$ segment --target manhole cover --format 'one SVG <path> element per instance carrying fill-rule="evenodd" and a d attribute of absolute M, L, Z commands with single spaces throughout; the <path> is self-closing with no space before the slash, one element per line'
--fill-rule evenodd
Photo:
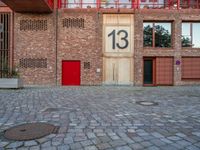
<path fill-rule="evenodd" d="M 155 106 L 159 104 L 157 102 L 149 101 L 137 101 L 136 103 L 140 105 L 147 106 Z"/>
<path fill-rule="evenodd" d="M 52 133 L 56 134 L 58 132 L 59 128 L 59 127 L 46 123 L 26 123 L 28 124 L 24 124 L 10 128 L 4 131 L 4 137 L 10 140 L 23 141 L 36 139 L 41 138 L 48 135 Z"/>

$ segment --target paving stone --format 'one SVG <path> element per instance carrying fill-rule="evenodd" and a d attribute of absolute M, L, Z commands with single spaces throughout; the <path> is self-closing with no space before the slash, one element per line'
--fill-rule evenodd
<path fill-rule="evenodd" d="M 168 144 L 174 143 L 172 141 L 166 138 L 161 138 L 160 140 L 165 143 Z"/>
<path fill-rule="evenodd" d="M 66 137 L 68 138 L 64 138 L 64 143 L 66 144 L 70 144 L 74 142 L 72 137 Z"/>
<path fill-rule="evenodd" d="M 199 150 L 199 148 L 193 145 L 191 145 L 185 148 L 188 150 Z"/>
<path fill-rule="evenodd" d="M 36 141 L 32 140 L 33 141 L 28 141 L 24 142 L 24 146 L 28 147 L 37 145 L 38 143 Z"/>
<path fill-rule="evenodd" d="M 97 144 L 97 148 L 101 150 L 107 149 L 111 148 L 110 144 L 106 143 L 99 143 L 101 144 Z"/>
<path fill-rule="evenodd" d="M 147 141 L 142 142 L 140 144 L 144 147 L 150 147 L 152 144 L 153 146 L 153 144 Z"/>
<path fill-rule="evenodd" d="M 96 146 L 88 146 L 83 149 L 85 150 L 98 150 Z"/>
<path fill-rule="evenodd" d="M 116 150 L 130 150 L 132 149 L 128 146 L 123 146 L 121 147 L 117 147 Z"/>
<path fill-rule="evenodd" d="M 74 138 L 75 143 L 76 142 L 78 142 L 82 141 L 87 140 L 87 137 L 85 136 L 78 136 Z"/>
<path fill-rule="evenodd" d="M 24 143 L 22 142 L 12 142 L 14 143 L 10 143 L 7 147 L 6 145 L 6 148 L 11 149 L 19 148 L 19 147 L 23 146 Z"/>
<path fill-rule="evenodd" d="M 153 136 L 157 138 L 164 138 L 164 136 L 157 132 L 155 132 L 151 134 L 153 135 Z"/>
<path fill-rule="evenodd" d="M 58 146 L 57 150 L 69 150 L 70 149 L 68 145 L 62 145 Z"/>
<path fill-rule="evenodd" d="M 147 149 L 149 150 L 160 150 L 160 148 L 155 146 L 152 146 Z"/>
<path fill-rule="evenodd" d="M 170 140 L 175 141 L 181 140 L 181 138 L 177 136 L 170 136 L 172 137 L 166 137 Z"/>
<path fill-rule="evenodd" d="M 89 139 L 96 138 L 95 134 L 93 133 L 87 133 L 87 136 Z"/>
<path fill-rule="evenodd" d="M 161 150 L 177 150 L 177 148 L 171 145 L 166 145 L 162 147 L 161 146 Z"/>
<path fill-rule="evenodd" d="M 26 147 L 20 147 L 22 148 L 17 148 L 17 150 L 28 150 L 28 148 Z"/>
<path fill-rule="evenodd" d="M 200 132 L 192 132 L 192 134 L 197 136 L 200 137 Z"/>
<path fill-rule="evenodd" d="M 159 147 L 164 145 L 167 144 L 163 142 L 159 139 L 156 139 L 149 141 L 154 145 Z"/>
<path fill-rule="evenodd" d="M 30 147 L 30 150 L 40 150 L 40 146 L 38 145 L 36 146 L 34 146 Z"/>
<path fill-rule="evenodd" d="M 48 147 L 40 148 L 43 150 L 56 150 L 56 147 L 52 146 Z"/>
<path fill-rule="evenodd" d="M 36 141 L 40 143 L 40 144 L 48 141 L 50 139 L 46 138 L 39 138 L 41 139 L 36 139 Z"/>
<path fill-rule="evenodd" d="M 103 137 L 99 137 L 99 140 L 103 143 L 105 143 L 111 141 L 111 139 L 107 136 L 101 136 Z"/>
<path fill-rule="evenodd" d="M 88 146 L 93 144 L 93 142 L 89 140 L 85 140 L 87 141 L 82 141 L 81 144 L 83 147 Z"/>
<path fill-rule="evenodd" d="M 200 106 L 199 102 L 200 96 L 200 86 L 158 87 L 153 88 L 139 87 L 126 87 L 122 86 L 118 87 L 112 86 L 107 87 L 103 86 L 99 86 L 89 87 L 85 86 L 83 87 L 28 87 L 18 91 L 12 90 L 0 90 L 0 132 L 14 125 L 30 122 L 47 122 L 61 127 L 58 134 L 52 134 L 43 138 L 36 140 L 37 145 L 33 142 L 26 141 L 21 145 L 13 144 L 13 149 L 17 147 L 21 149 L 39 149 L 38 146 L 42 149 L 84 149 L 88 147 L 94 148 L 111 149 L 119 148 L 128 146 L 132 149 L 147 149 L 151 148 L 168 149 L 200 149 L 199 139 L 200 137 L 199 124 Z M 135 101 L 141 101 L 157 101 L 159 105 L 154 107 L 135 105 Z M 2 139 L 0 141 L 0 148 L 8 145 L 9 141 Z M 44 112 L 48 108 L 55 108 L 61 111 Z"/>
<path fill-rule="evenodd" d="M 182 133 L 177 133 L 176 135 L 183 138 L 187 136 L 186 135 Z"/>
<path fill-rule="evenodd" d="M 121 138 L 120 137 L 116 135 L 112 136 L 109 137 L 113 140 L 117 140 Z"/>
<path fill-rule="evenodd" d="M 8 142 L 3 142 L 1 140 L 0 144 L 0 147 L 4 147 L 10 143 Z"/>
<path fill-rule="evenodd" d="M 121 140 L 115 140 L 108 143 L 113 147 L 122 146 L 127 144 L 127 143 Z"/>
<path fill-rule="evenodd" d="M 73 143 L 71 144 L 70 145 L 70 149 L 75 150 L 82 148 L 81 144 L 79 143 Z"/>
<path fill-rule="evenodd" d="M 134 150 L 143 150 L 144 148 L 144 146 L 142 144 L 138 143 L 133 143 L 135 144 L 131 144 L 130 147 Z"/>
<path fill-rule="evenodd" d="M 46 142 L 42 144 L 41 145 L 42 148 L 51 147 L 51 142 L 49 141 L 47 142 Z"/>

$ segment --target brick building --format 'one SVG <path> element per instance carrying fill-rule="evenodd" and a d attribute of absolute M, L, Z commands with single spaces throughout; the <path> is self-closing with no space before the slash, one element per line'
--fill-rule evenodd
<path fill-rule="evenodd" d="M 199 0 L 108 0 L 30 0 L 26 2 L 19 0 L 1 0 L 0 7 L 0 78 L 6 77 L 5 70 L 18 69 L 21 77 L 26 85 L 100 85 L 104 84 L 131 85 L 177 85 L 200 84 L 200 4 Z"/>

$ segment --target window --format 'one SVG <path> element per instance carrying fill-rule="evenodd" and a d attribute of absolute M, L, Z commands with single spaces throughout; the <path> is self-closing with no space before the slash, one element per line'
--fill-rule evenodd
<path fill-rule="evenodd" d="M 131 4 L 133 4 L 131 2 L 133 1 L 129 0 L 116 0 L 118 1 L 114 0 L 101 0 L 101 7 L 104 8 L 131 8 Z"/>
<path fill-rule="evenodd" d="M 96 6 L 96 0 L 62 0 L 62 7 L 65 8 L 95 8 Z"/>
<path fill-rule="evenodd" d="M 171 23 L 153 23 L 147 22 L 143 24 L 143 42 L 144 47 L 167 47 L 165 48 L 171 47 Z"/>
<path fill-rule="evenodd" d="M 182 23 L 182 47 L 189 47 L 196 48 L 200 48 L 200 32 L 199 27 L 200 29 L 200 23 Z"/>
<path fill-rule="evenodd" d="M 140 0 L 140 8 L 162 8 L 166 7 L 167 3 L 166 4 L 165 0 Z"/>

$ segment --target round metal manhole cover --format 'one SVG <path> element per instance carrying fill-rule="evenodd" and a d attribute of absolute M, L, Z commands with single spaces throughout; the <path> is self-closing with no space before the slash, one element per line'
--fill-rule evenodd
<path fill-rule="evenodd" d="M 10 140 L 22 141 L 38 139 L 53 133 L 57 133 L 59 129 L 59 127 L 46 123 L 26 123 L 28 124 L 24 124 L 17 126 L 15 126 L 4 131 L 4 137 Z"/>
<path fill-rule="evenodd" d="M 137 103 L 137 104 L 145 106 L 155 106 L 159 104 L 157 102 L 149 101 L 139 101 L 135 103 Z"/>

